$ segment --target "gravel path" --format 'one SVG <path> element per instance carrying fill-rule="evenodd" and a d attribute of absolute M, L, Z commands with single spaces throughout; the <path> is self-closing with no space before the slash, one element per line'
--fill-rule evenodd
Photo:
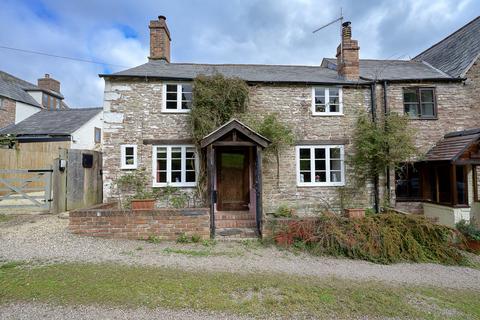
<path fill-rule="evenodd" d="M 116 240 L 82 237 L 70 234 L 67 230 L 68 220 L 49 215 L 38 215 L 36 216 L 18 216 L 11 220 L 0 224 L 0 260 L 57 261 L 88 262 L 111 262 L 127 264 L 174 267 L 190 270 L 222 271 L 247 273 L 251 272 L 282 273 L 297 275 L 323 277 L 335 277 L 354 280 L 376 280 L 395 284 L 428 285 L 449 288 L 480 290 L 480 270 L 462 267 L 445 266 L 434 264 L 410 264 L 380 265 L 362 261 L 311 256 L 304 254 L 298 255 L 271 247 L 267 248 L 251 244 L 221 242 L 209 249 L 201 245 L 184 245 L 167 242 L 154 244 L 143 241 Z M 172 250 L 193 250 L 193 252 L 201 252 L 203 256 L 193 256 L 186 253 L 172 253 Z"/>
<path fill-rule="evenodd" d="M 162 320 L 177 319 L 183 319 L 187 320 L 192 319 L 227 319 L 225 320 L 233 319 L 247 319 L 236 316 L 226 314 L 218 313 L 201 312 L 188 310 L 169 310 L 157 308 L 153 309 L 143 308 L 127 309 L 111 308 L 113 307 L 85 306 L 80 305 L 74 306 L 61 306 L 48 304 L 32 303 L 11 303 L 13 304 L 0 305 L 0 311 L 1 319 L 6 320 L 29 320 L 33 317 L 39 319 L 63 320 L 64 319 L 74 320 L 85 319 L 104 319 L 127 320 L 134 319 L 151 320 L 164 319 Z"/>

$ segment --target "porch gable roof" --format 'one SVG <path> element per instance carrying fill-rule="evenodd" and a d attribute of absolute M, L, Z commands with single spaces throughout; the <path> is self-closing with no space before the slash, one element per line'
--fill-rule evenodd
<path fill-rule="evenodd" d="M 445 135 L 444 138 L 428 151 L 424 160 L 425 161 L 450 161 L 455 162 L 461 159 L 465 152 L 469 150 L 474 144 L 480 141 L 480 127 L 475 129 L 465 130 L 464 131 L 452 132 Z"/>
<path fill-rule="evenodd" d="M 243 134 L 253 142 L 265 149 L 271 142 L 270 140 L 263 136 L 258 133 L 243 123 L 236 119 L 232 119 L 209 134 L 202 139 L 200 143 L 201 149 L 211 144 L 220 139 L 229 133 L 235 130 Z"/>

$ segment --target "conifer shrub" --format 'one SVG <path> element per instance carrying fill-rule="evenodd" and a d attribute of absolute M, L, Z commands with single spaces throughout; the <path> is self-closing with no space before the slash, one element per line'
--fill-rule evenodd
<path fill-rule="evenodd" d="M 468 263 L 455 245 L 461 235 L 450 228 L 434 224 L 422 217 L 401 215 L 390 213 L 370 216 L 359 219 L 353 219 L 332 215 L 326 215 L 314 220 L 291 220 L 274 232 L 274 241 L 281 246 L 300 248 L 317 255 L 332 255 L 365 260 L 377 263 L 387 264 L 401 262 L 430 262 L 454 265 L 460 265 Z"/>

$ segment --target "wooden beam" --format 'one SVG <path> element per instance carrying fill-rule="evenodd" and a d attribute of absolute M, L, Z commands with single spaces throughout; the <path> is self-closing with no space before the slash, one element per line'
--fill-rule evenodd
<path fill-rule="evenodd" d="M 295 141 L 296 146 L 297 145 L 345 145 L 350 143 L 348 139 L 324 139 L 322 140 L 299 140 Z"/>
<path fill-rule="evenodd" d="M 251 142 L 245 141 L 217 141 L 212 144 L 214 147 L 227 146 L 237 147 L 238 146 L 246 146 L 250 147 L 252 146 L 256 146 L 256 144 Z"/>
<path fill-rule="evenodd" d="M 256 219 L 258 231 L 261 236 L 262 234 L 262 223 L 263 215 L 262 208 L 263 210 L 262 197 L 262 149 L 259 145 L 256 148 L 256 171 L 255 169 L 256 177 L 255 185 L 256 193 Z"/>
<path fill-rule="evenodd" d="M 192 144 L 194 143 L 192 139 L 144 139 L 143 142 L 144 145 L 177 145 L 188 144 Z"/>
<path fill-rule="evenodd" d="M 450 187 L 452 195 L 451 200 L 451 201 L 453 205 L 457 205 L 458 203 L 458 197 L 456 179 L 456 167 L 457 166 L 453 165 L 451 167 L 451 172 L 450 181 L 451 185 Z"/>
<path fill-rule="evenodd" d="M 214 186 L 215 186 L 214 182 L 215 176 L 215 160 L 214 162 L 215 156 L 213 146 L 207 146 L 207 194 L 208 200 L 210 207 L 210 235 L 212 239 L 215 237 L 215 214 L 214 210 L 215 204 L 215 190 Z"/>

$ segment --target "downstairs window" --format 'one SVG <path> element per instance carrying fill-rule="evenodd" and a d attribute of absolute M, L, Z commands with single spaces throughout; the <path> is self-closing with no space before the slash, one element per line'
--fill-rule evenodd
<path fill-rule="evenodd" d="M 195 147 L 190 145 L 180 145 L 178 146 L 155 146 L 153 149 L 153 171 L 154 175 L 153 180 L 153 187 L 162 187 L 166 186 L 181 187 L 195 187 L 197 178 L 196 174 L 197 168 L 197 159 Z"/>
<path fill-rule="evenodd" d="M 297 172 L 297 186 L 344 186 L 344 146 L 340 145 L 330 146 L 296 146 Z"/>

